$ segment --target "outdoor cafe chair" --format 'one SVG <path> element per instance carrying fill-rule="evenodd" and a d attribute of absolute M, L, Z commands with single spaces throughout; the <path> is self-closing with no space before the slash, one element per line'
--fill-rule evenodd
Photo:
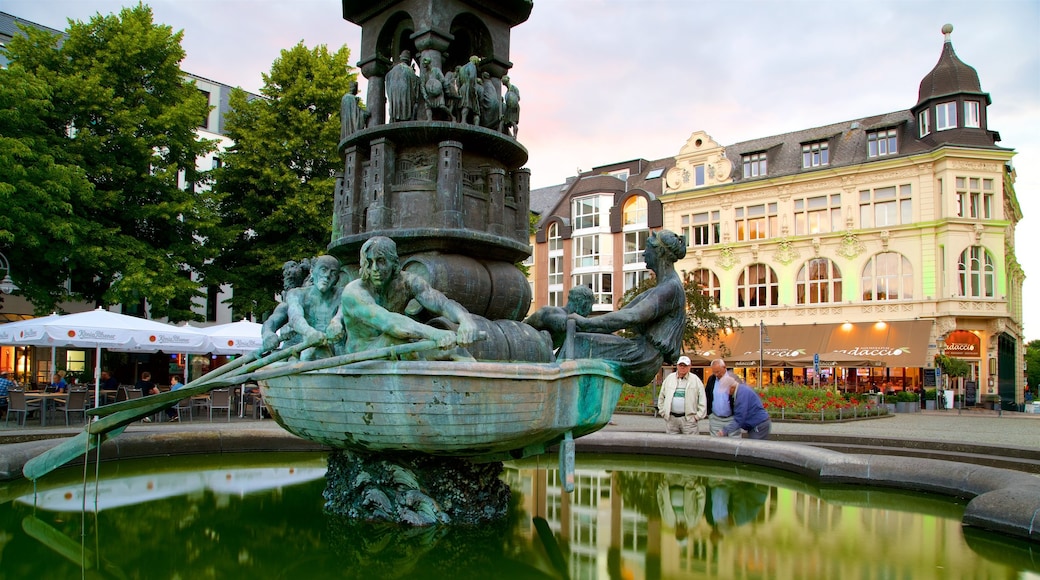
<path fill-rule="evenodd" d="M 186 414 L 188 421 L 193 420 L 192 415 L 192 397 L 188 397 L 177 402 L 175 409 L 177 412 L 177 420 L 181 422 Z"/>
<path fill-rule="evenodd" d="M 40 405 L 38 402 L 28 403 L 24 391 L 18 390 L 10 390 L 8 393 L 8 410 L 5 422 L 5 427 L 13 413 L 21 413 L 21 421 L 17 423 L 24 426 L 27 421 L 28 413 L 35 411 L 40 411 Z"/>
<path fill-rule="evenodd" d="M 229 423 L 231 413 L 232 405 L 230 389 L 215 389 L 210 392 L 211 396 L 209 408 L 210 421 L 212 421 L 214 409 L 223 410 L 227 412 L 227 420 Z"/>
<path fill-rule="evenodd" d="M 255 390 L 247 393 L 244 401 L 245 409 L 250 410 L 250 415 L 255 419 L 263 419 L 264 410 L 262 396 L 259 390 Z"/>
<path fill-rule="evenodd" d="M 73 390 L 69 392 L 64 403 L 59 402 L 55 409 L 60 412 L 64 410 L 66 422 L 66 425 L 69 425 L 69 415 L 75 413 L 82 413 L 85 422 L 88 399 L 88 394 L 86 390 Z"/>

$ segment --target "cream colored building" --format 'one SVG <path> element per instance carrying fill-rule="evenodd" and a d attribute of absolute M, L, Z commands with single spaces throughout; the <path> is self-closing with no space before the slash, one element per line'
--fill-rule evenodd
<path fill-rule="evenodd" d="M 888 362 L 887 372 L 868 375 L 871 382 L 887 381 L 909 387 L 919 385 L 938 352 L 966 359 L 980 394 L 1000 394 L 1003 400 L 1022 400 L 1022 271 L 1015 257 L 1014 228 L 1022 217 L 1014 191 L 1013 151 L 996 145 L 1000 136 L 986 127 L 989 94 L 982 92 L 976 71 L 956 57 L 948 29 L 939 63 L 921 82 L 918 103 L 911 109 L 722 147 L 703 132 L 695 132 L 676 157 L 676 166 L 665 175 L 664 227 L 685 234 L 690 251 L 677 268 L 689 271 L 715 295 L 722 313 L 736 318 L 757 337 L 760 322 L 767 338 L 774 326 L 795 327 L 793 340 L 823 341 L 817 350 L 838 350 Z M 912 335 L 930 327 L 925 353 L 918 337 L 896 342 L 873 327 L 879 322 L 903 327 Z M 840 336 L 856 327 L 871 327 L 854 342 Z M 785 347 L 770 340 L 763 352 L 776 355 Z M 916 341 L 905 357 L 893 354 Z"/>
<path fill-rule="evenodd" d="M 700 282 L 715 299 L 721 314 L 736 318 L 744 328 L 724 340 L 731 360 L 751 382 L 759 382 L 757 366 L 764 366 L 762 382 L 820 380 L 858 390 L 933 387 L 935 354 L 963 357 L 972 375 L 951 385 L 980 402 L 997 393 L 1006 406 L 1023 401 L 1022 270 L 1015 257 L 1014 229 L 1022 217 L 1014 190 L 1013 150 L 999 145 L 999 134 L 987 127 L 989 95 L 982 90 L 976 71 L 956 57 L 947 26 L 938 64 L 921 81 L 918 100 L 911 108 L 731 145 L 720 144 L 704 131 L 695 131 L 674 158 L 646 165 L 666 169 L 660 193 L 622 186 L 615 189 L 613 212 L 623 217 L 635 193 L 662 207 L 662 226 L 685 236 L 689 252 L 675 267 Z M 555 295 L 546 284 L 548 260 L 555 251 L 567 266 L 577 265 L 576 249 L 565 234 L 576 222 L 566 196 L 592 177 L 581 175 L 577 184 L 563 190 L 564 198 L 551 215 L 543 216 L 535 242 L 534 306 L 545 305 L 582 279 L 565 269 L 556 275 Z M 693 354 L 704 365 L 721 350 L 702 344 Z M 625 248 L 623 226 L 612 228 L 615 249 Z M 614 304 L 628 285 L 613 284 Z M 812 355 L 823 355 L 818 375 L 812 363 Z M 652 219 L 643 228 L 658 230 Z M 607 294 L 601 283 L 596 295 Z"/>

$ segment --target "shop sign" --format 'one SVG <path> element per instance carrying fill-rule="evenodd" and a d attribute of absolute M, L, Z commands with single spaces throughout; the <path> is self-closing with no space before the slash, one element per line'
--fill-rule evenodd
<path fill-rule="evenodd" d="M 980 338 L 970 331 L 958 330 L 950 333 L 946 340 L 946 344 L 944 354 L 948 356 L 966 358 L 979 358 L 981 355 L 981 343 Z"/>

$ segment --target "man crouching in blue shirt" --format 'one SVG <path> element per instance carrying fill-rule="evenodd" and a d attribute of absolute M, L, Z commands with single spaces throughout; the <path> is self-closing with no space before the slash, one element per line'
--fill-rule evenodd
<path fill-rule="evenodd" d="M 742 429 L 748 432 L 748 437 L 752 439 L 767 439 L 771 429 L 771 423 L 768 413 L 765 409 L 759 396 L 752 388 L 745 384 L 739 383 L 732 375 L 726 375 L 719 380 L 723 387 L 728 388 L 732 402 L 733 422 L 717 432 L 719 436 L 727 436 Z"/>

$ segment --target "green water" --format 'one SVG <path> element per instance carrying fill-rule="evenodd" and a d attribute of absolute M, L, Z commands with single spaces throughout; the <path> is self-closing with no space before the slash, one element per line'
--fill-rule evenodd
<path fill-rule="evenodd" d="M 85 490 L 82 469 L 61 471 L 43 479 L 36 490 L 25 481 L 0 486 L 0 579 L 125 578 L 453 578 L 550 578 L 554 577 L 591 578 L 1027 578 L 1040 572 L 1040 548 L 1004 536 L 967 530 L 960 524 L 964 504 L 932 496 L 855 488 L 819 488 L 780 472 L 700 461 L 578 456 L 574 494 L 559 491 L 554 456 L 507 464 L 504 477 L 514 490 L 509 519 L 481 530 L 441 528 L 415 530 L 339 521 L 322 513 L 325 455 L 269 453 L 126 461 L 104 464 L 95 490 L 93 467 Z M 542 518 L 552 534 L 542 537 L 537 533 L 535 518 Z"/>

